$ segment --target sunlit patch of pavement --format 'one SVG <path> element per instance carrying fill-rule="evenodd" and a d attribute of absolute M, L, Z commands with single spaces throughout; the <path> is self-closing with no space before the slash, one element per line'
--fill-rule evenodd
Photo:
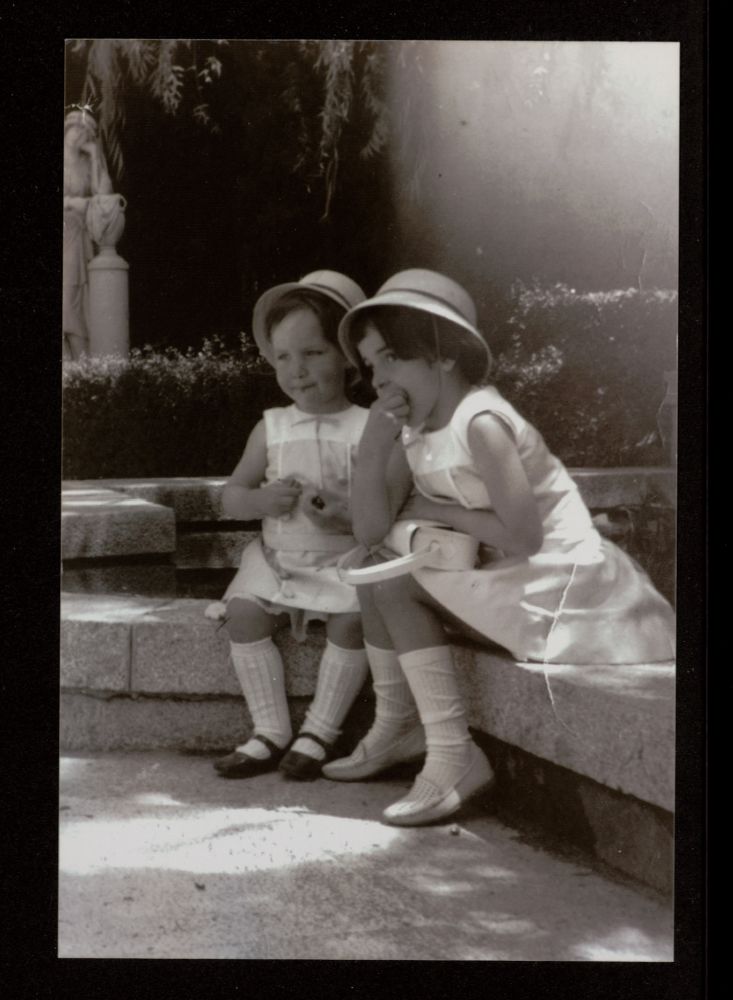
<path fill-rule="evenodd" d="M 218 779 L 208 758 L 162 753 L 70 755 L 62 759 L 59 861 L 59 953 L 61 957 L 412 959 L 532 961 L 672 961 L 672 907 L 648 892 L 532 846 L 489 815 L 474 810 L 465 818 L 426 828 L 396 829 L 380 823 L 381 811 L 409 787 L 409 778 L 349 784 L 287 782 L 277 772 L 241 782 Z"/>

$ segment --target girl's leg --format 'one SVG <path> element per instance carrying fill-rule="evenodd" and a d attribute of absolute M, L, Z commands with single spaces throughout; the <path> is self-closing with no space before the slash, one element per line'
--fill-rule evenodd
<path fill-rule="evenodd" d="M 215 768 L 226 777 L 245 777 L 274 767 L 291 738 L 292 732 L 285 690 L 283 663 L 279 651 L 271 638 L 279 619 L 267 613 L 254 602 L 240 598 L 232 598 L 227 605 L 227 628 L 230 638 L 231 658 L 254 725 L 253 736 L 244 744 L 237 747 L 233 753 L 215 762 Z"/>
<path fill-rule="evenodd" d="M 326 764 L 323 769 L 324 776 L 336 780 L 362 780 L 398 763 L 415 760 L 423 755 L 425 748 L 424 735 L 415 703 L 390 638 L 374 601 L 372 586 L 363 586 L 358 588 L 365 640 L 365 645 L 372 677 L 376 703 L 375 720 L 369 732 L 360 742 L 349 757 Z"/>
<path fill-rule="evenodd" d="M 410 576 L 375 585 L 375 604 L 393 641 L 404 673 L 417 706 L 426 735 L 427 753 L 425 765 L 407 796 L 384 811 L 385 821 L 398 825 L 418 825 L 436 820 L 455 812 L 466 798 L 491 782 L 493 773 L 487 760 L 470 737 L 463 701 L 456 680 L 452 650 L 437 613 L 426 599 L 424 592 Z"/>
<path fill-rule="evenodd" d="M 341 732 L 340 727 L 367 677 L 368 667 L 363 644 L 360 614 L 334 614 L 327 621 L 327 644 L 320 663 L 315 696 L 308 709 L 300 735 L 280 765 L 281 769 L 292 777 L 310 779 L 318 776 L 329 749 Z"/>

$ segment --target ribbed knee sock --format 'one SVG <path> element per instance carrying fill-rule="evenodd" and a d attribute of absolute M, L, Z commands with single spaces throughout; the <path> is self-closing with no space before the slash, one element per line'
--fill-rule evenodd
<path fill-rule="evenodd" d="M 384 649 L 365 643 L 372 679 L 375 698 L 375 719 L 368 733 L 362 741 L 368 750 L 375 750 L 401 736 L 419 723 L 417 707 L 399 660 L 394 650 Z"/>
<path fill-rule="evenodd" d="M 264 736 L 283 749 L 291 739 L 292 732 L 285 690 L 283 662 L 279 650 L 270 637 L 251 643 L 230 643 L 231 658 L 251 716 L 254 724 L 254 733 Z M 250 739 L 247 743 L 235 749 L 261 759 L 268 758 L 268 749 L 259 741 Z"/>
<path fill-rule="evenodd" d="M 367 656 L 364 649 L 344 649 L 328 640 L 319 667 L 316 693 L 307 711 L 302 729 L 319 737 L 331 744 L 340 734 L 340 727 L 366 679 L 368 672 Z M 325 751 L 320 745 L 305 737 L 299 737 L 293 745 L 293 749 L 320 760 L 325 758 Z"/>
<path fill-rule="evenodd" d="M 418 709 L 420 718 L 425 730 L 427 753 L 426 762 L 421 774 L 439 787 L 449 789 L 462 775 L 471 762 L 473 742 L 469 733 L 463 701 L 456 680 L 452 649 L 447 645 L 410 651 L 398 657 Z"/>

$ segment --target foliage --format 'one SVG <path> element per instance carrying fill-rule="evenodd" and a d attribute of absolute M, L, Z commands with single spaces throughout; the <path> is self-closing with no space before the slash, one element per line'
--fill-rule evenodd
<path fill-rule="evenodd" d="M 518 284 L 513 288 L 511 313 L 494 337 L 501 345 L 493 380 L 525 417 L 538 427 L 551 449 L 570 466 L 613 466 L 668 464 L 656 431 L 656 414 L 665 393 L 663 373 L 676 368 L 677 293 L 672 291 L 641 291 L 633 289 L 581 294 L 562 284 L 547 288 Z"/>
<path fill-rule="evenodd" d="M 228 475 L 240 458 L 248 435 L 266 408 L 290 403 L 278 387 L 270 366 L 263 361 L 251 337 L 243 333 L 239 349 L 227 349 L 218 338 L 208 339 L 200 350 L 133 350 L 129 360 L 112 357 L 65 362 L 63 366 L 63 478 L 68 479 Z M 369 405 L 362 387 L 348 387 L 347 392 L 355 402 Z"/>
<path fill-rule="evenodd" d="M 191 91 L 193 98 L 193 114 L 200 122 L 209 123 L 205 90 L 221 73 L 221 62 L 217 53 L 205 50 L 212 47 L 216 50 L 227 43 L 222 40 L 207 43 L 188 39 L 79 39 L 72 45 L 72 52 L 86 61 L 86 69 L 81 101 L 99 116 L 101 135 L 112 166 L 118 178 L 122 175 L 124 166 L 121 138 L 126 120 L 127 93 L 130 86 L 150 93 L 170 115 L 177 112 L 186 94 Z"/>
<path fill-rule="evenodd" d="M 285 401 L 271 374 L 262 371 L 243 354 L 224 350 L 216 341 L 208 341 L 199 352 L 191 350 L 183 353 L 171 348 L 160 354 L 149 350 L 133 351 L 129 360 L 114 358 L 89 358 L 63 364 L 63 476 L 68 479 L 147 476 L 229 475 L 241 454 L 249 433 L 265 408 Z"/>
<path fill-rule="evenodd" d="M 229 117 L 225 109 L 213 110 L 218 101 L 215 84 L 225 74 L 236 75 L 235 90 L 246 92 L 249 85 L 247 60 L 240 57 L 246 51 L 251 63 L 261 61 L 266 50 L 274 57 L 289 43 L 178 39 L 77 39 L 71 46 L 72 56 L 85 64 L 81 102 L 99 116 L 102 138 L 114 171 L 119 179 L 124 171 L 123 140 L 128 106 L 134 92 L 150 96 L 167 114 L 174 115 L 184 108 L 197 123 L 218 134 Z M 383 150 L 388 134 L 388 117 L 382 89 L 385 48 L 368 41 L 310 40 L 286 47 L 290 59 L 282 72 L 271 77 L 283 81 L 271 96 L 271 102 L 289 110 L 297 118 L 298 152 L 290 167 L 295 171 L 322 178 L 325 186 L 324 218 L 328 216 L 336 187 L 339 162 L 343 154 L 343 135 L 357 115 L 366 131 L 359 155 L 369 159 Z M 320 107 L 314 114 L 302 92 L 315 88 L 321 91 Z"/>
<path fill-rule="evenodd" d="M 491 341 L 499 346 L 494 381 L 525 417 L 538 427 L 551 449 L 568 465 L 590 467 L 668 464 L 656 438 L 656 414 L 664 392 L 663 371 L 675 368 L 676 293 L 623 291 L 579 295 L 563 285 L 547 289 L 517 285 L 508 318 Z M 286 402 L 250 337 L 243 334 L 239 347 L 227 350 L 218 339 L 205 341 L 202 350 L 133 351 L 130 360 L 90 359 L 64 364 L 64 477 L 69 478 L 226 474 L 237 462 L 248 433 L 264 408 Z M 363 388 L 351 393 L 356 402 L 368 406 L 370 393 Z"/>

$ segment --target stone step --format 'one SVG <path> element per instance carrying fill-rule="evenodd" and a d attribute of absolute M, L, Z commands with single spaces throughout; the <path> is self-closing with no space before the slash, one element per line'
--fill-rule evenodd
<path fill-rule="evenodd" d="M 240 696 L 240 688 L 229 662 L 229 647 L 225 630 L 203 615 L 209 601 L 188 599 L 148 598 L 134 596 L 63 593 L 61 612 L 61 689 L 143 695 L 198 697 Z M 319 651 L 324 641 L 321 629 L 316 638 L 298 644 L 286 631 L 277 637 L 287 666 L 287 691 L 293 696 L 310 696 L 314 693 Z"/>
<path fill-rule="evenodd" d="M 62 496 L 61 539 L 61 555 L 64 560 L 147 554 L 172 554 L 176 548 L 176 521 L 174 512 L 171 508 L 116 490 L 90 484 L 65 485 Z"/>
<path fill-rule="evenodd" d="M 107 488 L 138 499 L 172 508 L 178 522 L 222 520 L 221 495 L 228 476 L 215 477 L 162 477 L 158 479 L 118 479 L 78 481 L 65 481 L 64 489 L 92 489 Z M 676 472 L 674 468 L 662 467 L 629 467 L 625 468 L 572 468 L 568 470 L 576 483 L 588 507 L 594 509 L 639 505 L 655 496 L 670 506 L 676 505 Z"/>
<path fill-rule="evenodd" d="M 481 732 L 621 792 L 672 812 L 674 806 L 674 664 L 583 667 L 518 663 L 504 655 L 462 645 L 456 647 L 459 678 L 468 707 L 469 723 Z M 63 694 L 110 700 L 124 698 L 188 703 L 184 713 L 192 725 L 179 731 L 180 748 L 205 749 L 208 730 L 203 720 L 216 701 L 228 720 L 242 711 L 239 686 L 228 659 L 226 632 L 203 615 L 208 601 L 151 599 L 106 595 L 65 594 L 62 601 L 61 678 Z M 291 699 L 309 699 L 314 692 L 323 640 L 322 628 L 304 643 L 296 643 L 285 630 L 276 637 L 286 665 L 286 688 Z M 150 711 L 149 749 L 171 744 L 158 742 L 155 712 Z M 190 702 L 209 702 L 209 707 L 201 710 L 201 727 Z M 82 730 L 73 737 L 76 750 L 84 737 Z"/>
<path fill-rule="evenodd" d="M 260 534 L 256 531 L 243 530 L 200 531 L 190 531 L 179 531 L 177 550 L 175 556 L 176 566 L 180 568 L 238 568 L 243 548 Z"/>
<path fill-rule="evenodd" d="M 174 511 L 177 522 L 222 520 L 221 495 L 228 476 L 216 477 L 163 477 L 154 479 L 134 478 L 87 480 L 68 480 L 63 482 L 63 491 L 70 490 L 105 488 L 120 492 L 128 496 L 170 508 Z"/>

